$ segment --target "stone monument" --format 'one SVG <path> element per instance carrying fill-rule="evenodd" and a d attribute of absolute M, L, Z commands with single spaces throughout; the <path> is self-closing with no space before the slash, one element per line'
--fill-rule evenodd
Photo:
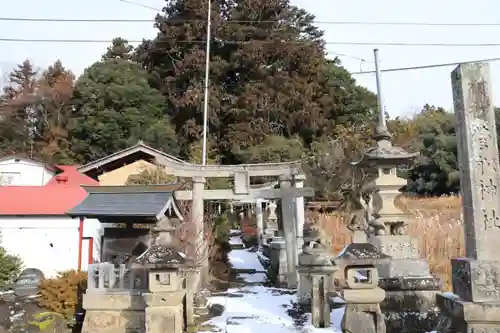
<path fill-rule="evenodd" d="M 457 118 L 458 154 L 460 170 L 465 236 L 466 258 L 455 258 L 451 260 L 453 278 L 452 283 L 454 295 L 448 294 L 437 295 L 437 302 L 442 311 L 437 331 L 441 333 L 500 333 L 500 261 L 497 245 L 500 238 L 500 170 L 494 106 L 493 106 L 489 64 L 485 63 L 460 64 L 451 74 L 455 114 Z"/>
<path fill-rule="evenodd" d="M 312 320 L 313 327 L 322 328 L 330 327 L 330 307 L 328 293 L 332 275 L 337 269 L 332 257 L 330 254 L 331 246 L 328 242 L 324 242 L 324 237 L 319 236 L 317 239 L 309 242 L 303 246 L 303 250 L 299 257 L 299 264 L 297 268 L 300 281 L 297 295 L 299 304 L 307 305 L 311 304 Z"/>
<path fill-rule="evenodd" d="M 381 311 L 380 304 L 384 299 L 385 295 L 385 291 L 378 287 L 378 271 L 376 265 L 383 263 L 391 259 L 390 257 L 382 253 L 370 243 L 368 243 L 366 234 L 368 227 L 366 220 L 364 211 L 360 211 L 355 213 L 348 226 L 353 233 L 353 242 L 345 247 L 339 256 L 335 260 L 338 265 L 344 267 L 344 274 L 347 286 L 342 293 L 343 298 L 346 303 L 345 311 L 341 326 L 343 333 L 386 333 L 386 328 L 384 317 Z"/>
<path fill-rule="evenodd" d="M 38 269 L 34 268 L 28 268 L 23 270 L 13 282 L 13 283 L 10 287 L 14 291 L 15 295 L 22 297 L 36 297 L 39 293 L 39 288 L 41 284 L 45 277 L 42 271 Z"/>
<path fill-rule="evenodd" d="M 387 128 L 384 116 L 380 114 L 374 137 L 377 142 L 377 146 L 370 148 L 366 151 L 362 160 L 355 165 L 374 172 L 373 179 L 364 186 L 366 207 L 368 211 L 367 217 L 370 228 L 370 235 L 369 242 L 376 246 L 378 250 L 392 257 L 391 261 L 378 266 L 380 278 L 380 285 L 386 292 L 386 297 L 381 306 L 386 318 L 387 329 L 389 333 L 423 333 L 431 330 L 437 322 L 437 314 L 435 302 L 435 297 L 440 289 L 440 281 L 430 274 L 427 261 L 420 256 L 418 239 L 407 234 L 407 227 L 410 217 L 396 206 L 396 198 L 401 195 L 400 190 L 408 181 L 398 176 L 397 166 L 408 165 L 419 153 L 409 153 L 400 147 L 393 146 L 391 142 L 391 135 Z"/>

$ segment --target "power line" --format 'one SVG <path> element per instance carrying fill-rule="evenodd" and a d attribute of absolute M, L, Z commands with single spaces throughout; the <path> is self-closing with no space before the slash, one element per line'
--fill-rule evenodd
<path fill-rule="evenodd" d="M 368 21 L 328 21 L 314 20 L 312 24 L 333 25 L 367 25 L 371 26 L 375 25 L 396 26 L 424 26 L 447 27 L 500 27 L 500 23 L 461 23 L 457 22 L 453 23 L 417 22 L 390 22 Z M 18 17 L 0 17 L 0 21 L 36 22 L 56 22 L 63 23 L 65 22 L 72 23 L 151 23 L 156 21 L 153 19 L 81 19 L 49 18 Z M 224 23 L 280 23 L 283 21 L 275 20 L 225 20 Z M 206 20 L 198 19 L 189 20 L 189 19 L 174 20 L 170 22 L 206 22 Z M 141 4 L 142 7 L 161 12 L 161 10 Z M 132 4 L 132 2 L 121 0 L 119 1 L 123 2 Z"/>
<path fill-rule="evenodd" d="M 441 67 L 445 67 L 462 64 L 482 62 L 489 62 L 500 61 L 500 57 L 494 58 L 475 60 L 463 61 L 459 62 L 443 63 L 427 65 L 417 66 L 404 67 L 381 70 L 381 72 L 393 72 L 413 70 L 424 69 L 436 68 Z M 358 72 L 351 72 L 351 75 L 372 74 L 376 73 L 376 71 L 362 71 Z"/>
<path fill-rule="evenodd" d="M 141 7 L 155 11 L 161 12 L 161 10 L 154 7 L 150 6 L 140 3 L 128 0 L 119 0 L 120 2 L 137 6 Z"/>
<path fill-rule="evenodd" d="M 500 47 L 500 43 L 418 43 L 396 42 L 351 42 L 343 41 L 339 42 L 327 41 L 325 45 L 340 45 L 363 46 L 392 46 L 415 47 Z M 113 40 L 87 39 L 34 39 L 12 38 L 0 38 L 0 42 L 19 42 L 48 43 L 111 43 Z M 215 38 L 214 42 L 224 44 L 222 43 L 228 44 L 269 43 L 275 43 L 278 41 L 270 40 L 251 40 L 247 41 L 229 40 L 223 40 Z M 207 42 L 203 40 L 194 40 L 190 41 L 186 40 L 174 41 L 178 44 L 184 43 L 191 44 L 204 44 Z M 312 41 L 280 41 L 280 43 L 287 44 L 298 44 L 315 43 Z M 140 43 L 144 40 L 128 40 L 129 43 Z"/>

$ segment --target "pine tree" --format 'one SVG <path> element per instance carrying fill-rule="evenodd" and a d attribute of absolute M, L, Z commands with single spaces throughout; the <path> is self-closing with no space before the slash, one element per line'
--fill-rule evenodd
<path fill-rule="evenodd" d="M 129 44 L 127 40 L 120 37 L 112 39 L 112 45 L 107 48 L 107 52 L 102 56 L 102 60 L 119 59 L 130 60 L 132 57 L 133 47 Z"/>
<path fill-rule="evenodd" d="M 9 75 L 8 83 L 4 89 L 3 94 L 0 98 L 0 113 L 2 117 L 0 121 L 0 137 L 2 137 L 0 144 L 0 150 L 2 154 L 11 154 L 13 153 L 31 155 L 33 151 L 33 124 L 35 112 L 36 91 L 38 83 L 37 78 L 37 72 L 32 64 L 29 60 L 25 60 L 22 64 L 18 65 Z"/>

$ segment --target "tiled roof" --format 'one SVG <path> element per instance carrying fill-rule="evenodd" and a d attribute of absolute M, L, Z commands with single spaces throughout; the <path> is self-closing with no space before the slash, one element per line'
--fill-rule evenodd
<path fill-rule="evenodd" d="M 100 188 L 96 191 L 89 187 L 85 187 L 89 193 L 88 197 L 67 213 L 71 217 L 88 217 L 106 220 L 107 219 L 123 219 L 132 218 L 155 221 L 160 218 L 171 208 L 177 210 L 172 191 L 166 191 L 157 186 L 135 186 L 121 187 L 119 192 L 116 187 L 109 187 L 113 190 L 106 191 L 106 186 Z"/>

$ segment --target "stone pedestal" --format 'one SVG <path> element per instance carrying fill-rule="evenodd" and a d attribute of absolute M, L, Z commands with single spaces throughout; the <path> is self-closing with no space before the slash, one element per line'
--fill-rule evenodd
<path fill-rule="evenodd" d="M 178 333 L 182 333 L 184 330 L 183 303 L 184 292 L 158 292 L 156 293 L 148 293 L 143 295 L 147 306 L 145 309 L 145 323 L 146 333 L 162 333 L 167 332 Z"/>
<path fill-rule="evenodd" d="M 430 275 L 427 261 L 420 258 L 418 240 L 408 235 L 381 235 L 371 237 L 370 242 L 383 253 L 393 258 L 386 263 L 377 265 L 380 278 L 378 285 L 386 291 L 385 299 L 381 304 L 381 308 L 384 314 L 388 333 L 424 333 L 432 330 L 437 325 L 438 311 L 435 301 L 436 295 L 440 290 L 440 280 Z"/>
<path fill-rule="evenodd" d="M 287 286 L 287 260 L 286 245 L 284 239 L 280 237 L 275 237 L 270 244 L 270 265 L 269 269 L 272 271 L 270 273 L 272 280 L 273 278 L 278 286 Z"/>
<path fill-rule="evenodd" d="M 441 294 L 437 296 L 437 302 L 441 310 L 441 314 L 437 330 L 438 333 L 496 333 L 500 332 L 500 261 L 486 260 L 478 260 L 467 258 L 452 259 L 453 285 L 454 294 L 448 293 Z"/>
<path fill-rule="evenodd" d="M 145 303 L 142 296 L 133 295 L 99 294 L 88 293 L 83 295 L 83 307 L 86 311 L 85 317 L 82 329 L 82 333 L 120 333 L 141 332 L 145 332 Z"/>
<path fill-rule="evenodd" d="M 441 313 L 437 327 L 435 330 L 439 333 L 496 333 L 500 332 L 500 303 L 482 303 L 468 302 L 461 300 L 458 296 L 451 294 L 441 294 L 437 295 L 437 304 L 441 310 Z"/>
<path fill-rule="evenodd" d="M 323 328 L 330 327 L 331 323 L 330 314 L 330 304 L 328 294 L 330 278 L 337 269 L 333 262 L 333 259 L 329 253 L 329 248 L 318 242 L 313 241 L 304 246 L 303 251 L 299 256 L 299 264 L 297 268 L 299 273 L 300 280 L 297 298 L 300 305 L 311 305 L 312 321 L 312 325 L 317 328 Z"/>

